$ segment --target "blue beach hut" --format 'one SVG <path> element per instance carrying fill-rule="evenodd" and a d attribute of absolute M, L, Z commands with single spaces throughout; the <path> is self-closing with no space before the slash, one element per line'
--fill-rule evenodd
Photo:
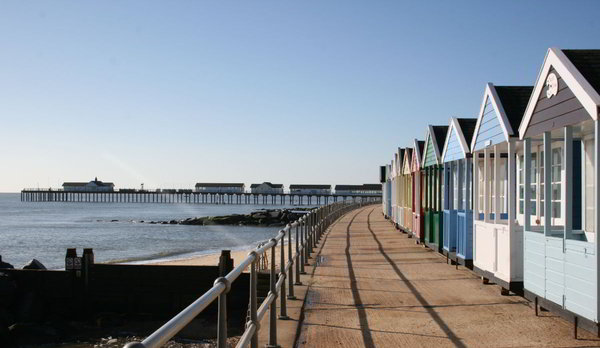
<path fill-rule="evenodd" d="M 451 118 L 442 154 L 442 158 L 444 174 L 443 201 L 443 254 L 455 259 L 461 264 L 472 265 L 472 211 L 471 202 L 472 182 L 471 178 L 472 158 L 469 145 L 477 122 L 476 118 Z"/>
<path fill-rule="evenodd" d="M 598 170 L 600 147 L 600 128 L 598 117 L 600 106 L 600 50 L 565 50 L 549 48 L 519 129 L 520 138 L 524 141 L 523 161 L 524 187 L 524 290 L 526 298 L 540 300 L 543 306 L 571 320 L 578 318 L 580 323 L 591 326 L 593 330 L 597 329 L 599 306 L 598 300 L 599 240 L 595 234 L 600 225 L 600 215 L 597 207 L 600 197 L 600 176 Z"/>

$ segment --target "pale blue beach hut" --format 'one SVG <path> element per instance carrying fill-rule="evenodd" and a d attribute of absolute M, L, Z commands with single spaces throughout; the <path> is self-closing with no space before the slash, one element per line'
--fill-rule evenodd
<path fill-rule="evenodd" d="M 472 182 L 471 178 L 472 158 L 469 145 L 477 122 L 477 118 L 451 118 L 442 154 L 442 159 L 444 171 L 443 198 L 443 226 L 444 230 L 443 237 L 443 253 L 449 257 L 454 258 L 460 263 L 468 266 L 472 266 L 472 208 L 471 204 Z"/>
<path fill-rule="evenodd" d="M 536 301 L 540 300 L 545 308 L 552 310 L 572 320 L 577 319 L 595 329 L 598 322 L 599 305 L 598 301 L 599 239 L 595 234 L 600 225 L 600 215 L 598 209 L 600 182 L 597 167 L 600 150 L 600 128 L 598 117 L 600 106 L 600 50 L 565 50 L 549 48 L 519 129 L 519 134 L 524 143 L 523 173 L 524 177 L 523 215 L 524 227 L 524 284 L 525 296 Z"/>

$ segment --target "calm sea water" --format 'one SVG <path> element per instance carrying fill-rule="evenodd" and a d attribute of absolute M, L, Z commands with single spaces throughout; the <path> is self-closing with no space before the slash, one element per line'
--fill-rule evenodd
<path fill-rule="evenodd" d="M 181 258 L 218 251 L 222 249 L 243 249 L 273 237 L 278 228 L 235 226 L 206 226 L 152 225 L 141 221 L 182 219 L 192 217 L 224 215 L 238 213 L 246 213 L 263 208 L 274 208 L 274 206 L 246 205 L 159 204 L 137 203 L 36 203 L 20 201 L 20 194 L 0 193 L 0 254 L 4 261 L 20 267 L 33 258 L 39 259 L 47 268 L 64 268 L 64 259 L 67 248 L 77 248 L 80 256 L 83 248 L 93 248 L 96 262 L 135 261 L 144 261 L 169 258 Z"/>

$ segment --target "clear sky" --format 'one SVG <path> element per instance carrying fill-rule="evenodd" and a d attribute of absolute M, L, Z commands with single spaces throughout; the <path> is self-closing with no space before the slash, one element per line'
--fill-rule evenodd
<path fill-rule="evenodd" d="M 0 8 L 0 192 L 16 192 L 25 187 L 57 187 L 64 181 L 87 181 L 98 175 L 99 180 L 112 181 L 119 187 L 191 187 L 198 181 L 355 184 L 378 181 L 378 165 L 388 163 L 397 147 L 411 145 L 414 137 L 423 138 L 427 124 L 447 124 L 451 116 L 476 117 L 487 81 L 500 85 L 533 85 L 548 47 L 600 49 L 600 1 L 153 1 L 118 1 L 3 1 Z"/>

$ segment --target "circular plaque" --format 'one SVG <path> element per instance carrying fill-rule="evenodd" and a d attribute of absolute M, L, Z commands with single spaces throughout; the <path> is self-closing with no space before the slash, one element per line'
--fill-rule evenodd
<path fill-rule="evenodd" d="M 550 73 L 547 78 L 546 81 L 547 90 L 546 93 L 547 98 L 551 98 L 551 97 L 556 95 L 558 91 L 558 80 L 557 76 L 553 73 Z"/>

